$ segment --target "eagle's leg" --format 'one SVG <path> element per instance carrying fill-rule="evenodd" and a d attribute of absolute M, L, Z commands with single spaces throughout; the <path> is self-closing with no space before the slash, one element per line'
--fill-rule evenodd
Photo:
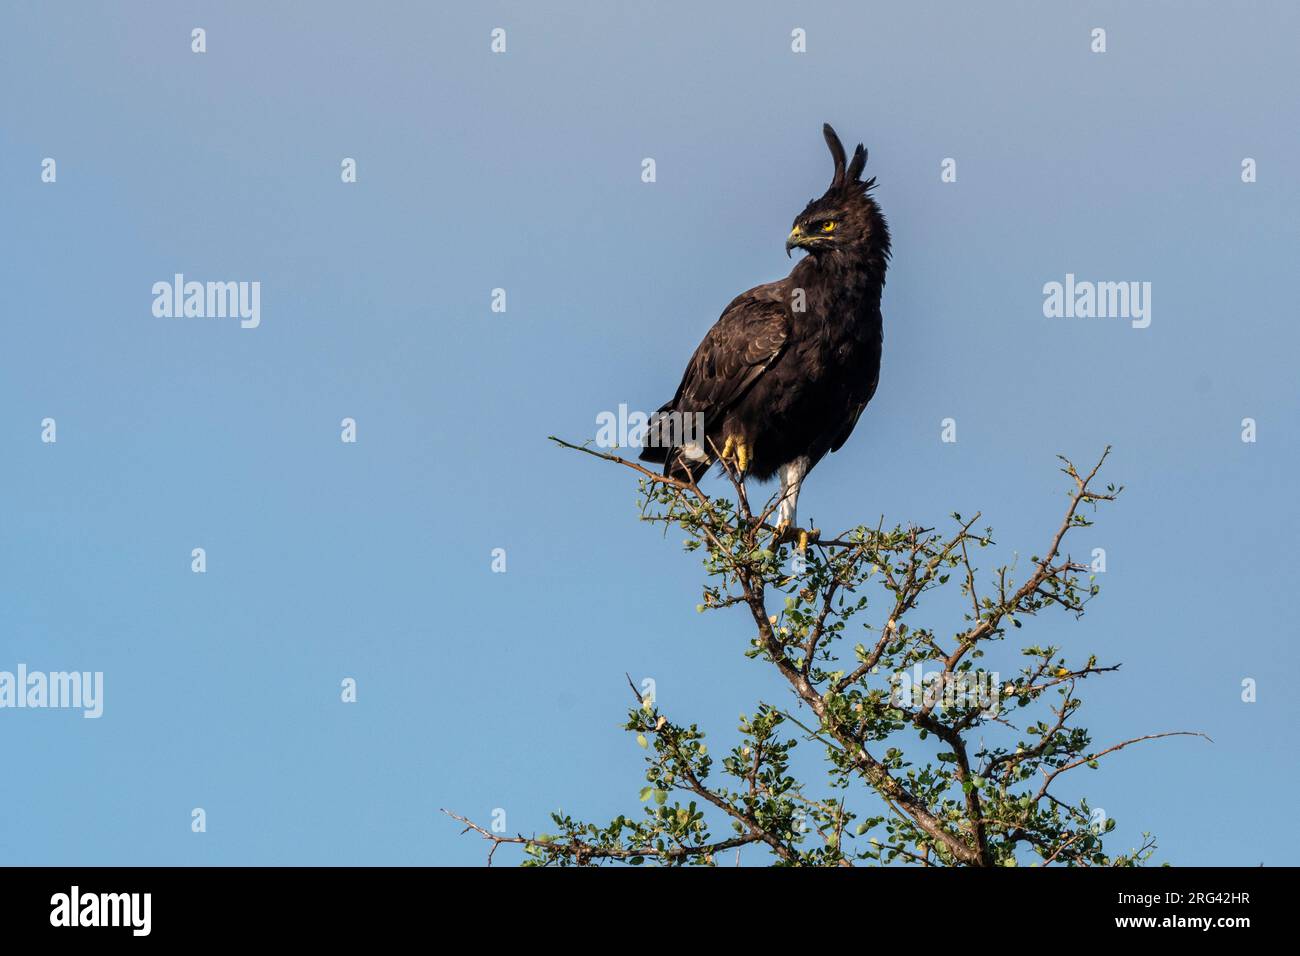
<path fill-rule="evenodd" d="M 806 550 L 809 540 L 815 540 L 819 535 L 817 529 L 802 530 L 797 528 L 797 505 L 802 481 L 809 470 L 809 458 L 801 457 L 782 466 L 779 470 L 781 485 L 781 494 L 778 504 L 777 543 L 797 538 L 799 551 Z"/>

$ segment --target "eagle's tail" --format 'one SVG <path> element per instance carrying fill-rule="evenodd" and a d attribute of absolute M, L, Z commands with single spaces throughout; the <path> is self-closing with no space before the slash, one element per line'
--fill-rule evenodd
<path fill-rule="evenodd" d="M 666 477 L 688 482 L 698 481 L 707 471 L 713 462 L 709 460 L 689 460 L 682 452 L 682 447 L 666 447 L 646 446 L 641 452 L 639 459 L 646 462 L 663 464 L 662 474 Z"/>
<path fill-rule="evenodd" d="M 663 464 L 663 475 L 682 481 L 695 481 L 705 473 L 713 462 L 712 457 L 702 450 L 703 437 L 683 432 L 680 414 L 676 413 L 670 403 L 661 408 L 652 416 L 647 428 L 639 457 L 641 461 Z M 690 447 L 693 456 L 688 456 L 685 444 Z"/>
<path fill-rule="evenodd" d="M 655 463 L 668 463 L 676 450 L 677 436 L 672 433 L 672 420 L 665 414 L 673 410 L 671 401 L 659 409 L 651 416 L 646 428 L 639 457 L 643 461 Z"/>
<path fill-rule="evenodd" d="M 653 463 L 663 463 L 667 462 L 671 449 L 664 447 L 654 445 L 646 444 L 642 449 L 638 457 L 641 461 Z"/>
<path fill-rule="evenodd" d="M 712 460 L 691 460 L 679 453 L 681 449 L 675 449 L 673 454 L 665 464 L 663 473 L 667 477 L 690 483 L 696 483 L 707 471 L 712 464 Z"/>

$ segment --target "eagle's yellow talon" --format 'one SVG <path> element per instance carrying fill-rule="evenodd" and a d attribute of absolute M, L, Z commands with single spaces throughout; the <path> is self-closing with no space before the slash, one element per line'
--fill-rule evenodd
<path fill-rule="evenodd" d="M 752 455 L 752 448 L 742 439 L 733 435 L 727 437 L 719 457 L 725 462 L 733 462 L 733 452 L 735 468 L 742 476 L 748 469 Z"/>
<path fill-rule="evenodd" d="M 815 528 L 803 529 L 792 527 L 788 525 L 778 526 L 778 542 L 787 541 L 797 542 L 797 549 L 801 552 L 805 552 L 809 544 L 817 542 L 820 538 L 820 530 Z"/>

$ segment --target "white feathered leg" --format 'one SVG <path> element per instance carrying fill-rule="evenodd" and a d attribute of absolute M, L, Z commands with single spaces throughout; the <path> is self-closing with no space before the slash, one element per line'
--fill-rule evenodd
<path fill-rule="evenodd" d="M 801 484 L 808 471 L 809 461 L 808 457 L 802 457 L 782 466 L 779 470 L 781 485 L 781 494 L 778 505 L 778 526 L 784 530 L 797 527 L 797 507 Z"/>

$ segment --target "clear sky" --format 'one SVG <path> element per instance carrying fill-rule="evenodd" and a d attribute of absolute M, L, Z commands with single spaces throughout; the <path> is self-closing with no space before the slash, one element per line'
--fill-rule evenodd
<path fill-rule="evenodd" d="M 1295 791 L 1297 356 L 1297 9 L 1291 3 L 745 3 L 5 4 L 0 16 L 0 218 L 5 300 L 0 335 L 0 669 L 103 671 L 103 717 L 58 710 L 0 710 L 0 862 L 34 864 L 480 864 L 486 848 L 437 812 L 444 805 L 483 820 L 503 807 L 511 830 L 545 830 L 551 808 L 602 820 L 637 808 L 643 753 L 620 727 L 630 697 L 623 674 L 654 678 L 666 712 L 708 729 L 715 753 L 731 745 L 737 715 L 782 695 L 773 675 L 741 655 L 751 632 L 741 615 L 697 615 L 699 560 L 636 519 L 632 478 L 544 441 L 592 438 L 600 411 L 653 408 L 671 395 L 689 352 L 734 294 L 788 272 L 783 242 L 792 218 L 830 179 L 822 122 L 865 144 L 894 237 L 881 387 L 846 448 L 822 462 L 805 485 L 800 512 L 825 528 L 878 520 L 929 523 L 982 509 L 1006 558 L 1040 551 L 1065 505 L 1057 452 L 1088 462 L 1113 443 L 1107 476 L 1129 488 L 1077 545 L 1108 552 L 1102 594 L 1082 621 L 1051 614 L 1022 633 L 1124 668 L 1085 687 L 1085 721 L 1100 743 L 1175 728 L 1209 733 L 1131 747 L 1080 782 L 1119 824 L 1115 850 L 1156 832 L 1162 860 L 1187 864 L 1297 863 L 1297 830 L 1279 810 Z M 260 322 L 154 316 L 151 287 L 173 277 L 261 282 Z M 1151 283 L 1151 323 L 1043 316 L 1043 285 L 1066 278 Z M 507 53 L 490 52 L 492 28 L 506 28 Z M 357 703 L 339 701 L 343 678 L 357 680 Z M 1092 28 L 1106 29 L 1107 52 L 1090 52 Z M 207 53 L 191 53 L 192 28 L 205 28 Z M 507 573 L 492 573 L 492 549 L 506 548 Z M 206 810 L 207 833 L 190 832 L 193 808 Z M 341 182 L 343 158 L 356 159 L 358 182 Z M 339 440 L 343 418 L 356 419 L 357 442 Z M 957 442 L 940 441 L 942 419 L 956 419 Z M 806 30 L 807 53 L 791 52 L 792 29 Z M 491 312 L 492 289 L 506 289 L 507 312 Z M 57 421 L 57 443 L 40 440 L 44 418 Z M 40 181 L 44 158 L 56 159 L 57 182 Z M 943 159 L 956 159 L 957 182 L 941 182 Z M 1242 419 L 1257 421 L 1257 442 L 1242 442 Z"/>

